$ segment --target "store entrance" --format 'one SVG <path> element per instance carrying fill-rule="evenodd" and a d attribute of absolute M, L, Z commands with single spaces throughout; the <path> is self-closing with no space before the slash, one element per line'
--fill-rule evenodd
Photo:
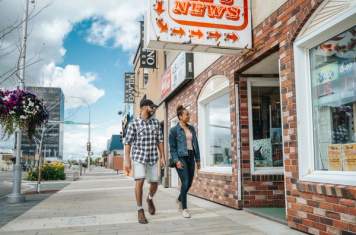
<path fill-rule="evenodd" d="M 253 158 L 252 173 L 283 173 L 283 161 L 282 138 L 281 112 L 280 99 L 280 93 L 278 80 L 274 79 L 249 79 L 248 83 L 249 105 L 249 114 L 250 144 L 251 146 L 250 153 Z"/>
<path fill-rule="evenodd" d="M 280 194 L 284 193 L 283 189 L 284 183 L 281 179 L 274 182 L 273 175 L 283 175 L 283 154 L 282 131 L 281 111 L 280 94 L 280 90 L 278 78 L 251 78 L 248 80 L 249 108 L 249 125 L 250 135 L 249 139 L 250 145 L 251 167 L 251 172 L 257 181 L 258 176 L 266 175 L 269 179 L 265 181 L 259 179 L 261 185 L 256 187 L 256 198 L 261 200 L 248 209 L 252 212 L 282 222 L 286 220 L 284 203 L 276 202 L 281 200 L 282 195 L 277 195 L 277 191 Z"/>
<path fill-rule="evenodd" d="M 248 125 L 240 125 L 241 133 L 248 133 L 248 138 L 241 138 L 241 145 L 244 149 L 241 153 L 243 168 L 246 168 L 246 163 L 249 162 L 249 174 L 244 173 L 241 177 L 243 206 L 245 210 L 250 212 L 282 223 L 286 223 L 285 193 L 284 172 L 282 132 L 283 133 L 279 78 L 278 57 L 278 53 L 274 53 L 241 74 L 240 81 L 240 93 L 247 92 L 247 99 L 240 98 L 240 113 L 248 113 L 247 120 L 240 120 L 240 123 L 248 123 Z M 243 110 L 245 106 L 247 109 Z"/>

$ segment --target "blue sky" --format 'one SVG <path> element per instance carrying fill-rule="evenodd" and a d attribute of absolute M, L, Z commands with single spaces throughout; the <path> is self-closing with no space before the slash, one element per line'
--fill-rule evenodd
<path fill-rule="evenodd" d="M 67 51 L 63 59 L 63 61 L 59 66 L 64 67 L 69 64 L 75 64 L 80 66 L 82 73 L 93 73 L 99 78 L 92 83 L 97 87 L 104 90 L 105 90 L 105 95 L 92 105 L 93 119 L 94 124 L 109 122 L 117 120 L 117 112 L 123 108 L 123 86 L 124 84 L 123 75 L 125 71 L 131 71 L 131 63 L 129 63 L 130 53 L 124 51 L 120 48 L 115 48 L 108 46 L 102 46 L 89 43 L 85 40 L 87 33 L 91 26 L 93 20 L 86 20 L 75 25 L 73 29 L 65 39 L 64 42 L 64 47 Z M 77 120 L 87 120 L 87 109 L 82 108 L 74 118 Z M 67 115 L 71 113 L 68 111 Z"/>
<path fill-rule="evenodd" d="M 125 51 L 120 48 L 112 46 L 110 42 L 106 45 L 98 45 L 90 43 L 86 40 L 88 32 L 93 23 L 92 18 L 81 22 L 75 25 L 64 41 L 64 46 L 66 53 L 62 62 L 56 66 L 64 67 L 71 64 L 79 65 L 81 73 L 86 74 L 86 73 L 95 74 L 97 79 L 91 83 L 97 88 L 105 91 L 104 95 L 91 105 L 92 115 L 93 132 L 92 139 L 93 145 L 98 148 L 93 150 L 98 153 L 104 149 L 95 142 L 102 141 L 103 137 L 110 138 L 110 134 L 117 134 L 121 131 L 120 126 L 120 118 L 118 115 L 118 110 L 123 110 L 124 84 L 123 73 L 132 70 L 132 65 L 130 60 L 132 51 Z M 86 122 L 88 119 L 88 110 L 84 105 L 78 108 L 66 109 L 65 116 L 70 120 Z M 66 152 L 73 157 L 78 157 L 72 151 Z M 66 126 L 65 130 L 73 130 L 73 126 Z M 69 134 L 66 131 L 65 136 Z M 83 137 L 86 138 L 86 132 Z M 72 113 L 76 113 L 73 117 Z"/>

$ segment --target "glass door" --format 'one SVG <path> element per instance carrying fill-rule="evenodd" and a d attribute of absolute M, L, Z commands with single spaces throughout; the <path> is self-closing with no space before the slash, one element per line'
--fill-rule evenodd
<path fill-rule="evenodd" d="M 252 173 L 277 174 L 283 174 L 283 153 L 281 116 L 280 91 L 278 80 L 272 80 L 260 79 L 258 80 L 249 80 L 248 84 L 249 102 L 249 119 L 250 141 L 250 148 Z"/>

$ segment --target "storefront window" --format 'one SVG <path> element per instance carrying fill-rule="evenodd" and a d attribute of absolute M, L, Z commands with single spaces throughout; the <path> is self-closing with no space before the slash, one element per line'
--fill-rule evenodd
<path fill-rule="evenodd" d="M 208 154 L 206 161 L 208 167 L 222 167 L 231 166 L 231 138 L 230 119 L 229 98 L 228 93 L 209 102 L 206 106 L 207 130 Z"/>
<path fill-rule="evenodd" d="M 315 158 L 315 170 L 330 171 L 356 171 L 356 66 L 356 26 L 311 49 L 310 50 L 311 77 L 313 115 L 313 123 Z"/>
<path fill-rule="evenodd" d="M 283 167 L 282 131 L 281 126 L 280 94 L 279 87 L 277 86 L 257 86 L 251 85 L 251 104 L 252 126 L 252 143 L 254 165 L 255 169 L 262 168 L 279 167 Z"/>

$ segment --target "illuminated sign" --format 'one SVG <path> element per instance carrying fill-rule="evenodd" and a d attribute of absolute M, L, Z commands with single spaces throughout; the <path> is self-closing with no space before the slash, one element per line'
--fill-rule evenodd
<path fill-rule="evenodd" d="M 150 0 L 149 10 L 145 20 L 146 27 L 145 40 L 148 48 L 170 50 L 200 51 L 204 52 L 227 53 L 236 53 L 236 50 L 252 47 L 251 30 L 251 21 L 249 0 Z"/>

